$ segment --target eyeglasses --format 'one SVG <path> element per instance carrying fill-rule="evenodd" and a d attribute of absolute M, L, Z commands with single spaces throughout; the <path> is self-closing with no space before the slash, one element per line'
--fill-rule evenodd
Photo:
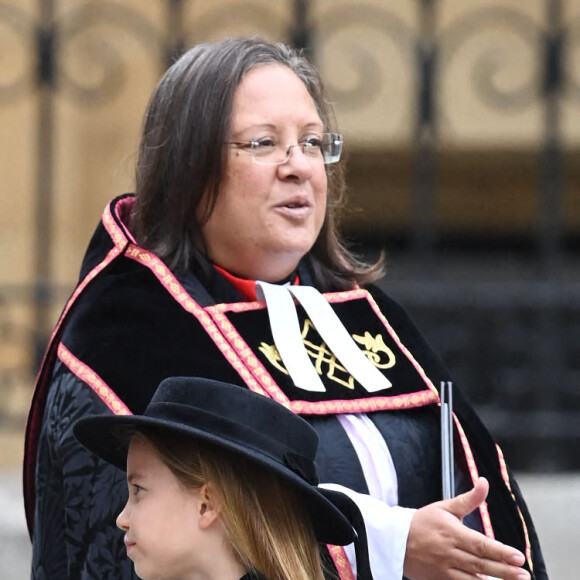
<path fill-rule="evenodd" d="M 227 144 L 250 152 L 254 161 L 259 164 L 266 165 L 280 165 L 285 163 L 290 158 L 294 147 L 300 147 L 304 155 L 313 159 L 320 159 L 325 164 L 332 164 L 338 162 L 342 153 L 343 138 L 341 134 L 335 133 L 325 133 L 319 136 L 312 136 L 308 137 L 294 145 L 283 145 L 271 137 L 267 137 L 259 139 L 253 139 L 247 142 L 225 142 Z"/>

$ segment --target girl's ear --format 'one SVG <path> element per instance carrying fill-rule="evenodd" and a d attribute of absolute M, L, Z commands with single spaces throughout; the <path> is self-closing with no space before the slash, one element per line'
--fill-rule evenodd
<path fill-rule="evenodd" d="M 201 529 L 208 529 L 213 523 L 219 519 L 221 511 L 221 507 L 218 496 L 212 482 L 208 482 L 200 488 L 199 492 L 198 505 L 199 525 Z"/>

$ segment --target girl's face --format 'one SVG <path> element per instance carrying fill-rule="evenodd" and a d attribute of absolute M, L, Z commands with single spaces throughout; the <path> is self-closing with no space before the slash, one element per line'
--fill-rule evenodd
<path fill-rule="evenodd" d="M 205 486 L 198 490 L 186 489 L 162 460 L 153 446 L 143 438 L 132 438 L 127 459 L 127 478 L 129 490 L 129 500 L 117 519 L 117 524 L 125 533 L 124 539 L 128 556 L 134 563 L 136 574 L 145 580 L 162 579 L 186 579 L 211 569 L 215 564 L 210 561 L 216 559 L 216 546 L 225 546 L 221 523 L 209 515 L 212 508 L 208 503 L 204 490 Z M 243 574 L 243 569 L 240 574 L 232 577 L 237 578 Z M 208 526 L 208 517 L 212 520 Z"/>
<path fill-rule="evenodd" d="M 262 165 L 254 161 L 249 150 L 229 146 L 227 169 L 215 208 L 209 219 L 201 228 L 210 259 L 215 263 L 243 277 L 271 281 L 277 281 L 289 275 L 296 267 L 299 261 L 312 247 L 321 229 L 326 212 L 327 178 L 323 160 L 306 156 L 300 147 L 293 147 L 289 160 L 279 165 Z M 266 138 L 287 147 L 323 134 L 324 127 L 311 96 L 298 76 L 285 66 L 274 64 L 259 66 L 249 71 L 241 81 L 234 95 L 230 141 L 237 143 Z"/>

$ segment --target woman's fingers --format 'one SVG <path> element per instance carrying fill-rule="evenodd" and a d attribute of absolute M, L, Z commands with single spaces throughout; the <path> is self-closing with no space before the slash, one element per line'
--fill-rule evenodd
<path fill-rule="evenodd" d="M 451 499 L 441 501 L 437 502 L 442 508 L 456 516 L 460 520 L 472 512 L 486 499 L 489 489 L 489 484 L 485 478 L 480 477 L 472 489 Z"/>
<path fill-rule="evenodd" d="M 479 506 L 487 496 L 489 484 L 483 477 L 479 479 L 473 489 L 452 499 L 433 503 L 418 510 L 412 520 L 407 541 L 407 549 L 404 567 L 405 576 L 413 580 L 477 580 L 488 576 L 500 578 L 504 580 L 529 580 L 529 573 L 520 567 L 525 563 L 525 557 L 519 550 L 487 537 L 480 533 L 464 526 L 461 520 Z"/>

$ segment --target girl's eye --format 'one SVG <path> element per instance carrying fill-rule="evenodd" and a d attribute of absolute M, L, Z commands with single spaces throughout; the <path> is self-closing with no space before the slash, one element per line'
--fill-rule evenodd
<path fill-rule="evenodd" d="M 135 495 L 139 495 L 140 492 L 144 491 L 144 488 L 136 484 L 131 484 L 131 488 L 130 490 L 132 495 L 137 496 Z"/>

